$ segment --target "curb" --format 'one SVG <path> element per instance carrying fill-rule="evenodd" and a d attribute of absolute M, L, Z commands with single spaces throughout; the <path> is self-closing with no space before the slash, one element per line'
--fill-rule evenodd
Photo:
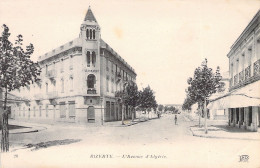
<path fill-rule="evenodd" d="M 260 141 L 260 139 L 256 139 L 244 138 L 240 138 L 226 137 L 212 136 L 207 135 L 203 135 L 195 134 L 193 130 L 192 130 L 190 126 L 190 131 L 191 131 L 193 136 L 197 137 L 208 138 L 223 139 L 229 139 L 244 140 L 249 140 L 256 141 Z"/>

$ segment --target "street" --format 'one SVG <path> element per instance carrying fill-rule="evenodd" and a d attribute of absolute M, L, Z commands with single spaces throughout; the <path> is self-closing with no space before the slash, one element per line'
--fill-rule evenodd
<path fill-rule="evenodd" d="M 36 133 L 18 134 L 10 134 L 11 152 L 2 156 L 3 166 L 8 167 L 37 167 L 87 167 L 102 167 L 105 165 L 109 167 L 135 167 L 139 166 L 160 167 L 250 167 L 259 167 L 260 163 L 259 158 L 259 141 L 232 140 L 226 139 L 216 139 L 196 137 L 192 136 L 188 126 L 196 124 L 188 120 L 182 115 L 178 115 L 178 125 L 174 125 L 174 115 L 165 114 L 159 119 L 155 119 L 151 120 L 127 127 L 121 127 L 109 126 L 108 122 L 106 126 L 100 127 L 65 126 L 61 125 L 55 126 L 50 126 L 46 129 Z M 32 148 L 18 149 L 23 147 L 26 144 L 33 144 L 56 140 L 66 140 L 64 139 L 80 140 L 80 142 L 57 146 L 53 146 L 32 151 Z M 239 162 L 240 155 L 249 155 L 249 162 Z"/>

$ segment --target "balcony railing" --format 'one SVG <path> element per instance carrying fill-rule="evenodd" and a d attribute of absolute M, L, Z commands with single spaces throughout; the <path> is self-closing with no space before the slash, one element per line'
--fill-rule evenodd
<path fill-rule="evenodd" d="M 116 75 L 116 81 L 117 83 L 121 81 L 120 80 L 122 79 L 121 73 L 118 72 Z"/>
<path fill-rule="evenodd" d="M 47 93 L 48 99 L 54 99 L 58 97 L 58 92 L 56 91 L 51 91 L 53 92 L 49 92 Z"/>
<path fill-rule="evenodd" d="M 238 84 L 238 74 L 234 76 L 234 85 Z"/>
<path fill-rule="evenodd" d="M 249 65 L 245 70 L 245 80 L 248 80 L 251 76 L 251 65 Z"/>
<path fill-rule="evenodd" d="M 230 90 L 237 89 L 235 88 L 243 87 L 243 86 L 258 80 L 260 80 L 260 59 L 253 64 L 253 72 L 251 72 L 251 64 L 242 71 L 238 74 L 237 74 L 232 78 L 230 80 Z M 250 74 L 252 73 L 253 75 Z"/>
<path fill-rule="evenodd" d="M 244 80 L 244 70 L 240 72 L 239 75 L 239 83 L 243 82 Z"/>
<path fill-rule="evenodd" d="M 260 59 L 254 63 L 254 76 L 257 75 L 259 75 L 260 73 Z"/>
<path fill-rule="evenodd" d="M 91 88 L 87 90 L 87 94 L 97 94 L 96 89 L 92 88 Z"/>
<path fill-rule="evenodd" d="M 50 70 L 46 73 L 46 77 L 50 78 L 51 79 L 56 78 L 56 71 L 54 70 Z"/>

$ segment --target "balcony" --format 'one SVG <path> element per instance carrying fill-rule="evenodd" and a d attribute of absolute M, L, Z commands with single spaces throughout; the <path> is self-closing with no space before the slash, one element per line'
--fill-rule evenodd
<path fill-rule="evenodd" d="M 48 92 L 47 95 L 48 99 L 54 99 L 58 97 L 58 92 L 56 91 L 52 91 L 54 92 Z"/>
<path fill-rule="evenodd" d="M 49 70 L 48 72 L 47 70 L 46 76 L 47 78 L 52 79 L 56 78 L 56 71 L 54 70 Z"/>
<path fill-rule="evenodd" d="M 240 72 L 239 75 L 239 83 L 243 82 L 244 80 L 244 70 Z"/>
<path fill-rule="evenodd" d="M 254 76 L 257 75 L 259 75 L 260 73 L 260 59 L 254 63 Z"/>
<path fill-rule="evenodd" d="M 97 94 L 96 89 L 94 88 L 90 88 L 87 90 L 87 94 Z"/>
<path fill-rule="evenodd" d="M 120 80 L 122 79 L 121 73 L 118 72 L 116 75 L 116 81 L 117 83 L 121 81 Z"/>
<path fill-rule="evenodd" d="M 253 64 L 253 72 L 251 72 L 251 65 L 250 65 L 244 69 L 246 70 L 241 71 L 240 73 L 235 75 L 233 79 L 232 77 L 230 80 L 230 89 L 228 90 L 232 91 L 231 90 L 239 88 L 251 83 L 256 82 L 254 81 L 260 80 L 260 59 Z M 252 74 L 254 75 L 251 75 Z"/>
<path fill-rule="evenodd" d="M 245 70 L 245 80 L 248 80 L 251 76 L 251 65 L 249 65 Z"/>

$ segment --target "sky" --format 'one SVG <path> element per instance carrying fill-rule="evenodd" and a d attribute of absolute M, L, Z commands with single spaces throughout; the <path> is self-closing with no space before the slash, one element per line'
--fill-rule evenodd
<path fill-rule="evenodd" d="M 91 0 L 36 0 L 0 0 L 0 25 L 5 24 L 10 28 L 12 42 L 18 34 L 22 34 L 24 38 L 24 45 L 31 43 L 36 47 L 32 59 L 37 62 L 37 57 L 78 37 L 80 32 L 80 26 L 90 5 L 93 12 L 101 28 L 101 38 L 105 41 L 133 67 L 137 74 L 137 83 L 140 90 L 149 85 L 155 92 L 157 102 L 160 104 L 182 104 L 186 96 L 185 91 L 187 87 L 187 79 L 192 76 L 196 67 L 200 66 L 204 58 L 208 58 L 208 66 L 214 69 L 219 65 L 222 73 L 228 71 L 228 60 L 227 55 L 232 45 L 260 8 L 260 0 L 146 0 Z"/>

